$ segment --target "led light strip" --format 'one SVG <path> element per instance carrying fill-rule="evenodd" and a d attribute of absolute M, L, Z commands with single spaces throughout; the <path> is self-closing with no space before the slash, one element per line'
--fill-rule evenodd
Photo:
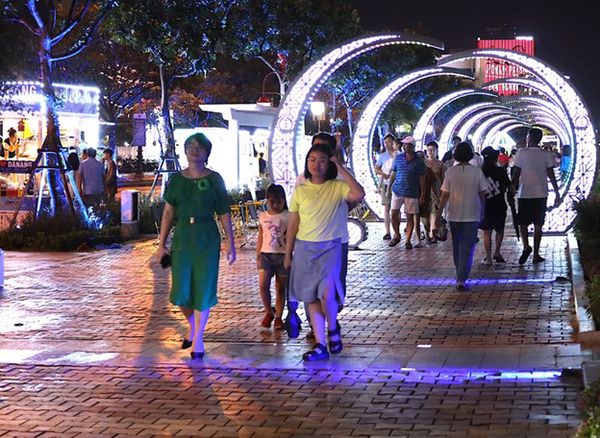
<path fill-rule="evenodd" d="M 507 107 L 502 106 L 497 103 L 487 102 L 483 102 L 470 105 L 462 109 L 451 118 L 446 125 L 440 137 L 439 148 L 440 146 L 440 152 L 445 152 L 451 148 L 450 142 L 458 126 L 474 114 L 480 111 L 491 109 L 502 110 L 507 110 Z"/>
<path fill-rule="evenodd" d="M 477 89 L 468 89 L 464 90 L 460 90 L 449 93 L 443 96 L 428 107 L 418 121 L 413 132 L 413 136 L 415 140 L 415 145 L 417 149 L 421 149 L 424 146 L 427 127 L 431 125 L 434 119 L 444 107 L 455 101 L 464 97 L 479 95 L 498 99 L 498 96 L 493 92 Z"/>
<path fill-rule="evenodd" d="M 509 121 L 514 122 L 515 118 L 512 114 L 501 114 L 489 118 L 481 123 L 474 132 L 472 136 L 471 141 L 475 149 L 480 151 L 488 145 L 481 142 L 482 137 L 495 125 L 501 122 Z"/>

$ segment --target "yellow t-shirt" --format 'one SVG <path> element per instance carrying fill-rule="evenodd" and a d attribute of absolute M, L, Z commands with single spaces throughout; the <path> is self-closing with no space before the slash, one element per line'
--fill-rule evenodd
<path fill-rule="evenodd" d="M 289 211 L 299 213 L 300 219 L 298 231 L 296 238 L 300 240 L 315 242 L 329 241 L 341 237 L 340 227 L 347 227 L 345 215 L 343 223 L 336 215 L 340 203 L 347 198 L 350 188 L 346 182 L 339 180 L 329 180 L 322 184 L 313 184 L 309 180 L 297 186 L 290 202 Z"/>

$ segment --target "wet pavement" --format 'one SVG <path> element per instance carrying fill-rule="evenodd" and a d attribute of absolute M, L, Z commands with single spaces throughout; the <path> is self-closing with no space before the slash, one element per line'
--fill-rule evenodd
<path fill-rule="evenodd" d="M 545 237 L 542 243 L 546 263 L 517 265 L 520 248 L 513 236 L 506 240 L 503 253 L 508 262 L 490 267 L 481 266 L 482 244 L 478 248 L 471 292 L 457 292 L 454 288 L 451 241 L 408 251 L 403 244 L 388 249 L 380 224 L 369 224 L 369 240 L 350 253 L 347 305 L 340 316 L 345 347 L 343 353 L 327 362 L 304 364 L 300 356 L 308 347 L 305 327 L 297 340 L 259 326 L 262 317 L 253 250 L 241 249 L 234 267 L 221 266 L 218 306 L 212 312 L 205 337 L 207 354 L 202 361 L 191 362 L 187 353 L 178 349 L 186 327 L 177 310 L 168 303 L 169 275 L 154 262 L 154 240 L 143 241 L 117 249 L 87 253 L 6 253 L 6 284 L 0 298 L 0 435 L 8 436 L 86 436 L 139 435 L 180 436 L 572 436 L 580 420 L 575 404 L 581 383 L 576 373 L 562 371 L 579 368 L 587 355 L 575 341 L 572 323 L 574 315 L 564 237 Z"/>

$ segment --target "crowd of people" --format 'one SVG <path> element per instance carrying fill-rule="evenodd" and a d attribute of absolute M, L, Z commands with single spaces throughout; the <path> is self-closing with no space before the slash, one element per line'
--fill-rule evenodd
<path fill-rule="evenodd" d="M 379 189 L 384 210 L 385 239 L 392 248 L 401 242 L 400 211 L 403 206 L 406 217 L 404 248 L 409 251 L 446 240 L 444 225 L 449 224 L 456 272 L 456 289 L 466 291 L 478 237 L 478 229 L 482 229 L 486 265 L 506 262 L 501 252 L 508 203 L 516 196 L 518 203 L 518 220 L 524 247 L 518 262 L 523 265 L 532 253 L 534 264 L 545 261 L 539 251 L 548 193 L 548 178 L 556 192 L 556 206 L 560 201 L 554 170 L 555 162 L 552 154 L 539 146 L 543 133 L 534 127 L 527 134 L 525 147 L 512 158 L 490 146 L 476 154 L 471 144 L 454 137 L 452 150 L 438 160 L 438 144 L 433 141 L 427 144 L 426 151 L 416 151 L 412 137 L 398 139 L 388 134 L 384 139 L 385 149 L 376 160 L 375 171 L 380 178 Z M 364 189 L 345 166 L 335 137 L 325 132 L 313 136 L 311 147 L 306 156 L 303 174 L 299 176 L 289 206 L 283 186 L 272 184 L 266 192 L 266 211 L 259 216 L 259 237 L 256 255 L 260 295 L 265 311 L 260 326 L 290 331 L 289 325 L 297 324 L 295 311 L 299 302 L 304 303 L 315 345 L 302 356 L 305 361 L 324 360 L 343 351 L 341 325 L 337 317 L 344 304 L 348 255 L 347 215 L 350 208 L 365 197 Z M 194 134 L 187 139 L 184 145 L 189 167 L 171 177 L 164 196 L 165 204 L 157 256 L 160 261 L 169 258 L 172 268 L 171 303 L 178 306 L 188 322 L 188 333 L 182 342 L 182 349 L 191 348 L 192 360 L 204 356 L 204 332 L 211 308 L 217 304 L 217 285 L 221 241 L 214 217 L 218 217 L 226 236 L 225 248 L 229 265 L 236 259 L 227 192 L 221 176 L 206 166 L 213 145 L 203 134 Z M 533 249 L 529 244 L 528 228 L 532 223 L 535 231 Z M 166 247 L 167 237 L 173 223 L 175 230 L 171 248 Z M 270 286 L 275 277 L 275 307 L 272 303 Z M 283 314 L 287 300 L 288 316 L 284 323 Z"/>
<path fill-rule="evenodd" d="M 85 207 L 97 207 L 103 201 L 113 202 L 117 193 L 117 166 L 113 158 L 113 151 L 110 149 L 104 149 L 101 161 L 97 159 L 97 153 L 96 149 L 91 147 L 81 149 L 81 155 L 79 156 L 75 148 L 71 148 L 67 157 L 67 161 L 71 171 L 73 171 L 78 189 Z"/>
<path fill-rule="evenodd" d="M 486 255 L 482 263 L 490 267 L 493 262 L 506 263 L 501 251 L 507 214 L 507 204 L 515 207 L 515 219 L 524 243 L 519 263 L 524 264 L 533 251 L 533 263 L 545 261 L 539 251 L 547 204 L 549 180 L 556 194 L 555 206 L 561 201 L 554 169 L 560 164 L 553 152 L 541 147 L 542 131 L 532 127 L 528 132 L 522 147 L 507 154 L 503 147 L 497 150 L 488 146 L 479 153 L 467 142 L 458 137 L 452 138 L 452 148 L 438 160 L 438 145 L 434 140 L 428 143 L 425 151 L 415 151 L 414 140 L 409 136 L 397 140 L 389 133 L 384 140 L 385 149 L 379 156 L 375 164 L 375 171 L 380 177 L 379 187 L 384 208 L 385 238 L 392 248 L 401 242 L 400 225 L 400 210 L 403 206 L 406 219 L 404 246 L 407 250 L 424 247 L 423 236 L 426 244 L 431 245 L 446 239 L 445 226 L 449 225 L 453 247 L 453 256 L 456 269 L 456 286 L 458 290 L 468 290 L 467 280 L 472 267 L 475 247 L 479 240 L 477 231 L 482 230 L 484 247 Z M 531 224 L 534 229 L 533 248 L 529 243 L 528 229 Z M 390 235 L 390 222 L 394 235 Z M 492 232 L 496 236 L 492 244 Z M 413 230 L 416 241 L 413 245 Z M 424 224 L 421 232 L 420 220 Z M 517 205 L 513 204 L 516 195 Z"/>

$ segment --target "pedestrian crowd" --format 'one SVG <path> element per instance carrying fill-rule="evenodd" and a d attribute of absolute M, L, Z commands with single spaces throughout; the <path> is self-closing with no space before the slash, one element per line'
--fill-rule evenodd
<path fill-rule="evenodd" d="M 398 139 L 388 133 L 383 140 L 385 149 L 377 158 L 375 166 L 384 213 L 385 238 L 393 248 L 404 240 L 404 250 L 414 250 L 446 240 L 449 227 L 456 270 L 456 289 L 466 292 L 479 230 L 482 230 L 485 253 L 483 264 L 506 263 L 501 251 L 508 205 L 514 213 L 513 218 L 522 238 L 523 249 L 518 263 L 524 264 L 533 251 L 533 263 L 545 261 L 539 251 L 547 203 L 549 179 L 556 194 L 555 205 L 560 202 L 554 169 L 556 162 L 552 153 L 539 147 L 543 132 L 533 127 L 527 134 L 525 147 L 514 154 L 488 147 L 477 154 L 470 143 L 453 137 L 451 150 L 440 160 L 436 141 L 428 143 L 425 151 L 415 151 L 414 139 L 409 136 Z M 275 184 L 268 187 L 266 194 L 266 210 L 260 214 L 256 262 L 260 295 L 265 311 L 260 326 L 277 330 L 286 329 L 291 338 L 298 336 L 300 320 L 296 313 L 299 302 L 304 304 L 311 330 L 307 338 L 314 339 L 313 347 L 302 356 L 305 361 L 323 360 L 343 351 L 342 328 L 338 316 L 344 305 L 348 256 L 348 238 L 347 219 L 349 210 L 366 196 L 364 190 L 344 164 L 339 142 L 331 134 L 319 133 L 313 137 L 304 165 L 288 205 L 284 188 Z M 230 266 L 236 258 L 227 191 L 220 175 L 206 166 L 213 146 L 205 135 L 193 134 L 184 144 L 189 167 L 171 177 L 164 196 L 165 202 L 157 258 L 172 269 L 171 303 L 178 306 L 188 322 L 188 332 L 182 342 L 182 349 L 191 348 L 191 359 L 198 359 L 204 356 L 204 332 L 211 308 L 217 304 L 217 286 L 221 238 L 215 220 L 217 216 L 225 233 L 225 250 Z M 401 209 L 407 219 L 403 237 L 400 232 Z M 534 226 L 533 248 L 529 243 L 528 227 Z M 175 224 L 172 245 L 167 247 L 167 237 Z M 273 307 L 270 285 L 275 278 L 275 302 Z M 288 316 L 282 318 L 287 302 Z"/>
<path fill-rule="evenodd" d="M 68 164 L 75 177 L 76 185 L 82 198 L 83 203 L 87 208 L 99 206 L 102 201 L 113 202 L 117 193 L 117 166 L 113 158 L 113 150 L 104 148 L 102 161 L 97 160 L 97 152 L 95 148 L 90 147 L 81 149 L 81 157 L 78 156 L 75 148 L 70 149 L 67 159 Z"/>

